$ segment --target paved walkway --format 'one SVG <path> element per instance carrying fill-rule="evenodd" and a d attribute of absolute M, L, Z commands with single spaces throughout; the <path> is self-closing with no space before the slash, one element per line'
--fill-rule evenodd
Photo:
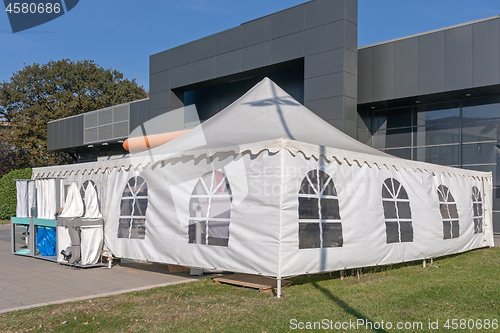
<path fill-rule="evenodd" d="M 169 274 L 166 265 L 148 263 L 140 264 L 136 263 L 118 264 L 111 269 L 98 267 L 96 268 L 78 269 L 48 261 L 10 254 L 10 225 L 0 225 L 0 313 L 5 312 L 39 306 L 106 296 L 150 288 L 194 281 L 201 278 L 197 277 L 190 277 L 188 273 L 174 274 Z"/>

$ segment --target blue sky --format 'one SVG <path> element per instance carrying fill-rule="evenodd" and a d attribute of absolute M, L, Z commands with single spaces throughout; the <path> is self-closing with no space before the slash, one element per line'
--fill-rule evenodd
<path fill-rule="evenodd" d="M 72 60 L 92 59 L 102 67 L 116 69 L 124 73 L 127 78 L 136 78 L 138 83 L 148 90 L 149 82 L 149 55 L 234 27 L 244 22 L 305 2 L 301 0 L 254 0 L 250 1 L 226 0 L 80 0 L 79 4 L 70 12 L 50 22 L 23 32 L 12 34 L 6 11 L 0 12 L 0 82 L 9 80 L 13 72 L 20 70 L 26 65 L 68 58 Z M 500 14 L 500 0 L 359 0 L 358 45 L 362 46 L 488 17 Z"/>

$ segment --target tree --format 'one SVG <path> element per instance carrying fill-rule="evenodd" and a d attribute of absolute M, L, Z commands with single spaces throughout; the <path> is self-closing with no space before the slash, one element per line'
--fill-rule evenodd
<path fill-rule="evenodd" d="M 21 70 L 13 74 L 9 82 L 0 83 L 0 118 L 12 123 L 11 135 L 7 137 L 5 144 L 14 148 L 17 154 L 18 167 L 36 167 L 49 165 L 71 163 L 71 156 L 65 153 L 47 152 L 47 122 L 147 97 L 146 91 L 133 80 L 124 79 L 124 75 L 116 70 L 104 69 L 90 60 L 76 61 L 65 60 L 51 61 L 46 64 L 35 64 L 26 66 Z"/>

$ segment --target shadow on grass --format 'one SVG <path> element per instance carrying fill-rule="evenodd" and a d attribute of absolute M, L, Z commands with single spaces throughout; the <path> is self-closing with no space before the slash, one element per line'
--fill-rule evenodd
<path fill-rule="evenodd" d="M 311 284 L 317 289 L 324 295 L 335 303 L 340 307 L 348 314 L 353 316 L 357 319 L 362 319 L 365 324 L 369 322 L 374 324 L 375 322 L 352 307 L 337 297 L 329 290 L 321 286 L 315 281 Z M 386 330 L 380 329 L 371 328 L 372 331 L 377 332 L 387 332 Z M 366 325 L 361 326 L 366 329 L 368 329 Z"/>
<path fill-rule="evenodd" d="M 416 260 L 414 261 L 410 261 L 394 264 L 359 268 L 361 275 L 367 274 L 371 274 L 388 271 L 393 271 L 407 267 L 411 267 L 422 266 L 424 260 Z M 329 273 L 318 273 L 314 274 L 309 277 L 306 275 L 301 275 L 288 279 L 292 281 L 292 285 L 301 285 L 340 278 L 340 271 L 336 271 Z M 456 258 L 468 253 L 479 252 L 485 248 L 477 248 L 479 249 L 474 249 L 461 253 L 456 253 L 434 258 L 433 259 L 434 264 L 441 262 L 448 259 Z M 344 272 L 346 278 L 352 277 L 356 275 L 354 269 L 346 269 Z M 427 259 L 427 265 L 430 265 L 430 259 Z"/>

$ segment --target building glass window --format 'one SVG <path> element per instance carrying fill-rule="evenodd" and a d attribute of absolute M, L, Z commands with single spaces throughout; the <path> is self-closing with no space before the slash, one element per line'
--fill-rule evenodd
<path fill-rule="evenodd" d="M 228 246 L 229 238 L 229 230 L 232 196 L 230 185 L 225 175 L 219 171 L 216 171 L 207 173 L 201 177 L 193 190 L 189 206 L 190 214 L 190 220 L 188 229 L 189 243 L 219 246 Z"/>
<path fill-rule="evenodd" d="M 452 101 L 426 104 L 421 103 L 390 109 L 378 109 L 378 105 L 358 105 L 358 110 L 371 134 L 371 138 L 362 132 L 361 140 L 386 153 L 397 157 L 479 171 L 493 171 L 494 188 L 500 187 L 500 95 L 491 95 L 486 97 L 469 97 Z M 500 226 L 500 212 L 500 200 L 497 199 L 493 208 L 494 226 Z M 371 113 L 371 122 L 368 121 L 366 113 Z"/>
<path fill-rule="evenodd" d="M 437 190 L 439 199 L 440 211 L 443 221 L 443 239 L 450 239 L 459 237 L 459 217 L 456 204 L 454 199 L 451 193 L 447 187 L 443 185 L 440 185 Z"/>
<path fill-rule="evenodd" d="M 138 176 L 130 179 L 127 183 L 123 192 L 120 208 L 120 212 L 118 232 L 118 238 L 141 239 L 145 239 L 145 232 L 146 228 L 145 224 L 146 220 L 146 212 L 148 204 L 148 189 L 146 181 L 142 177 Z"/>
<path fill-rule="evenodd" d="M 477 187 L 473 185 L 472 192 L 472 197 L 474 216 L 474 234 L 483 233 L 483 209 L 482 202 L 481 193 Z"/>
<path fill-rule="evenodd" d="M 299 201 L 299 249 L 316 248 L 341 247 L 343 246 L 342 228 L 337 193 L 332 179 L 328 174 L 321 170 L 316 169 L 307 173 L 302 182 L 298 197 Z"/>
<path fill-rule="evenodd" d="M 410 200 L 404 187 L 395 178 L 387 178 L 384 182 L 382 188 L 382 199 L 384 211 L 386 228 L 387 243 L 408 242 L 413 242 L 413 230 L 411 216 Z"/>

